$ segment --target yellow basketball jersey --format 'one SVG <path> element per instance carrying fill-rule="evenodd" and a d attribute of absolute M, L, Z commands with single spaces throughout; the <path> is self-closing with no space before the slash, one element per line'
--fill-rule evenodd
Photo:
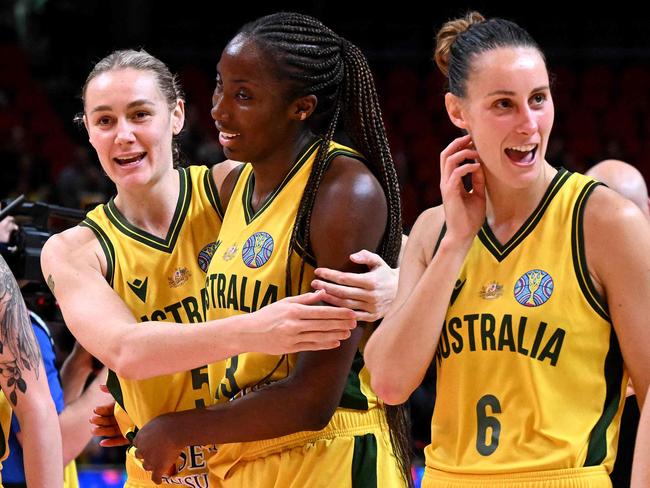
<path fill-rule="evenodd" d="M 279 186 L 256 212 L 252 210 L 251 201 L 255 180 L 251 164 L 246 164 L 239 175 L 225 214 L 219 238 L 220 245 L 210 264 L 206 285 L 208 300 L 207 319 L 212 320 L 254 311 L 286 296 L 286 270 L 289 244 L 300 201 L 310 174 L 320 141 L 315 141 L 304 150 Z M 226 401 L 272 382 L 287 377 L 295 365 L 297 354 L 276 356 L 254 353 L 247 353 L 228 359 L 227 364 L 217 363 L 209 366 L 211 390 L 217 402 Z M 366 411 L 376 405 L 377 399 L 369 387 L 369 379 L 361 354 L 357 352 L 340 405 L 340 407 Z M 291 296 L 310 290 L 316 262 L 302 244 L 292 256 Z M 360 158 L 359 154 L 344 146 L 332 142 L 328 154 L 329 162 L 338 155 Z M 307 263 L 300 286 L 300 259 L 297 253 L 305 253 Z"/>
<path fill-rule="evenodd" d="M 582 222 L 585 205 L 589 195 L 598 184 L 589 178 L 560 169 L 536 209 L 519 230 L 506 244 L 499 243 L 486 223 L 477 235 L 464 262 L 451 299 L 435 359 L 437 370 L 437 396 L 432 421 L 432 444 L 425 449 L 427 466 L 450 473 L 489 474 L 532 472 L 604 465 L 610 472 L 614 461 L 626 381 L 621 356 L 606 304 L 596 292 L 588 274 L 584 249 Z"/>
<path fill-rule="evenodd" d="M 154 236 L 130 224 L 119 211 L 111 199 L 108 204 L 96 207 L 81 224 L 93 230 L 103 249 L 108 263 L 107 280 L 140 322 L 150 320 L 183 323 L 201 323 L 206 304 L 204 287 L 207 265 L 215 250 L 222 214 L 216 189 L 210 170 L 203 165 L 179 169 L 180 191 L 176 208 L 166 239 Z M 125 436 L 132 440 L 136 430 L 160 414 L 205 406 L 210 400 L 207 370 L 207 366 L 190 371 L 140 380 L 124 379 L 110 372 L 108 386 L 116 401 L 116 417 Z M 191 452 L 186 454 L 186 464 L 205 464 L 203 458 Z"/>

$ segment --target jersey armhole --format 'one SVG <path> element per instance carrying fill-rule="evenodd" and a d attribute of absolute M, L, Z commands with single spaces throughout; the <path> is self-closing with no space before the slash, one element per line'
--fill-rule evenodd
<path fill-rule="evenodd" d="M 596 181 L 590 181 L 583 188 L 578 196 L 572 212 L 571 237 L 572 259 L 577 280 L 581 290 L 585 298 L 594 311 L 606 321 L 611 322 L 607 303 L 596 289 L 589 274 L 586 257 L 584 242 L 584 212 L 588 198 L 596 187 L 602 184 Z"/>
<path fill-rule="evenodd" d="M 441 228 L 440 233 L 433 250 L 432 257 L 433 258 L 437 252 L 437 251 L 446 232 L 446 222 L 443 221 L 443 224 Z"/>
<path fill-rule="evenodd" d="M 211 168 L 207 168 L 204 175 L 204 188 L 206 192 L 208 199 L 210 203 L 221 220 L 223 222 L 224 213 L 219 192 L 213 177 Z"/>
<path fill-rule="evenodd" d="M 111 287 L 113 287 L 113 281 L 115 265 L 115 252 L 112 243 L 106 234 L 97 223 L 87 216 L 79 225 L 83 227 L 86 227 L 92 230 L 100 244 L 106 258 L 107 266 L 106 274 L 105 278 Z"/>

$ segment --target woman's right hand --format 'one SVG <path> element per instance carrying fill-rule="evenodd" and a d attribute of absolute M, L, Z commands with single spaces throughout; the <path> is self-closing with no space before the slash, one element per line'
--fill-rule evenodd
<path fill-rule="evenodd" d="M 269 305 L 255 312 L 257 319 L 254 326 L 242 333 L 253 333 L 249 338 L 250 351 L 276 355 L 311 350 L 320 350 L 336 348 L 343 341 L 350 337 L 352 329 L 356 327 L 355 312 L 349 309 L 319 304 L 326 294 L 323 290 L 285 298 Z"/>
<path fill-rule="evenodd" d="M 445 220 L 447 228 L 446 237 L 456 239 L 460 242 L 471 242 L 485 220 L 486 210 L 485 177 L 478 154 L 469 135 L 457 138 L 453 141 L 441 152 L 440 159 L 441 180 L 440 186 L 445 214 Z M 465 188 L 461 177 L 468 174 L 472 174 L 472 191 L 468 192 Z M 474 160 L 474 163 L 461 164 L 466 160 Z"/>

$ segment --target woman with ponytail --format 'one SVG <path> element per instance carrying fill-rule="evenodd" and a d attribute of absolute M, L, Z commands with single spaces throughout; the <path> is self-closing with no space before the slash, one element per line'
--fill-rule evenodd
<path fill-rule="evenodd" d="M 398 294 L 385 320 L 366 346 L 366 356 L 375 392 L 388 403 L 401 404 L 418 385 L 432 360 L 436 365 L 437 391 L 423 487 L 560 488 L 612 487 L 609 476 L 616 454 L 618 427 L 629 372 L 642 405 L 650 380 L 650 344 L 646 339 L 650 278 L 650 227 L 638 207 L 588 177 L 553 167 L 544 159 L 555 114 L 546 63 L 540 48 L 524 29 L 504 19 L 488 19 L 475 12 L 446 24 L 439 31 L 435 60 L 449 82 L 445 102 L 450 121 L 465 132 L 440 153 L 442 206 L 424 211 L 412 230 L 401 267 Z M 464 177 L 471 177 L 472 191 L 465 190 Z"/>

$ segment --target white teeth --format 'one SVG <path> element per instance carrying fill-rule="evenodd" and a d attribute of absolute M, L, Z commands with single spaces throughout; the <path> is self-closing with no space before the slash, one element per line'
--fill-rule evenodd
<path fill-rule="evenodd" d="M 144 157 L 144 153 L 142 153 L 137 155 L 129 157 L 115 157 L 114 160 L 120 164 L 127 164 L 132 163 L 138 161 Z"/>
<path fill-rule="evenodd" d="M 228 138 L 233 138 L 240 135 L 239 133 L 227 133 L 222 131 L 221 134 L 223 137 Z"/>
<path fill-rule="evenodd" d="M 510 147 L 507 149 L 515 150 L 521 152 L 528 152 L 534 150 L 537 146 L 537 144 L 528 144 L 530 145 L 516 146 Z"/>

